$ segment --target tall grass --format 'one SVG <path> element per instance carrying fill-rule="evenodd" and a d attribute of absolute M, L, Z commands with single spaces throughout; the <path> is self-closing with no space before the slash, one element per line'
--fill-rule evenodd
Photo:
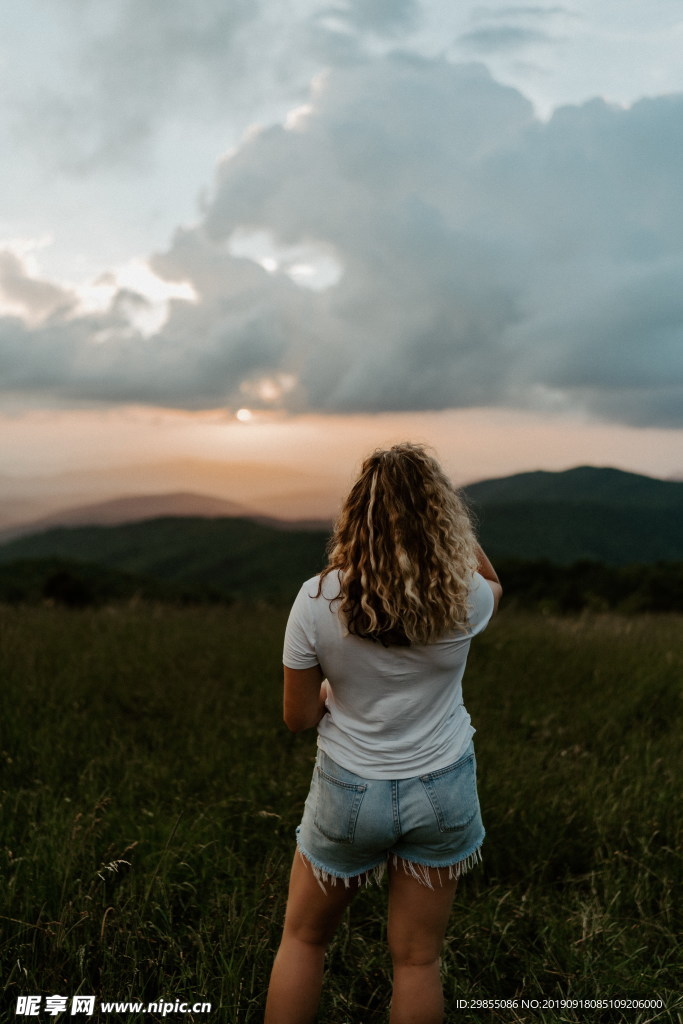
<path fill-rule="evenodd" d="M 293 838 L 308 787 L 316 735 L 291 736 L 281 723 L 281 640 L 287 611 L 266 606 L 177 609 L 142 605 L 75 612 L 49 608 L 0 608 L 0 752 L 1 972 L 5 1020 L 14 1020 L 17 995 L 86 993 L 113 1000 L 212 1002 L 214 1013 L 173 1019 L 252 1024 L 261 1021 L 270 964 L 279 939 Z M 481 801 L 487 834 L 483 867 L 465 877 L 459 890 L 442 962 L 450 1021 L 680 1021 L 680 935 L 681 807 L 676 771 L 680 756 L 681 619 L 673 616 L 553 618 L 504 613 L 471 648 L 465 698 L 475 725 Z M 320 1020 L 328 1024 L 378 1024 L 387 1018 L 391 971 L 384 943 L 386 890 L 372 889 L 358 895 L 331 949 Z M 520 999 L 663 999 L 662 1009 L 521 1008 Z M 478 1011 L 457 1010 L 457 999 L 518 1000 L 518 1005 Z M 162 1020 L 154 1012 L 116 1020 Z"/>

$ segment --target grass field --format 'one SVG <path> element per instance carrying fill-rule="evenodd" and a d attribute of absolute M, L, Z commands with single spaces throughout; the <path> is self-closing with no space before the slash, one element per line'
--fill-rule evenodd
<path fill-rule="evenodd" d="M 98 999 L 213 1003 L 212 1014 L 63 1016 L 62 1020 L 261 1022 L 270 964 L 279 939 L 294 831 L 305 799 L 315 750 L 314 732 L 292 737 L 281 723 L 281 640 L 287 611 L 265 606 L 179 609 L 141 605 L 77 611 L 46 607 L 0 609 L 0 804 L 0 958 L 3 1021 L 60 1020 L 59 1016 L 15 1017 L 17 996 L 95 994 Z M 473 647 L 465 683 L 466 701 L 475 725 L 482 811 L 487 832 L 483 866 L 464 878 L 458 893 L 443 963 L 449 1021 L 681 1022 L 680 919 L 681 845 L 680 757 L 683 618 L 670 616 L 555 618 L 503 612 Z M 325 1024 L 377 1024 L 386 1020 L 391 972 L 384 944 L 385 888 L 360 893 L 331 948 L 320 1019 Z M 542 1000 L 662 1000 L 661 1008 L 545 1008 Z M 457 999 L 496 999 L 518 1004 L 474 1011 L 458 1009 Z M 539 1000 L 536 1008 L 521 1007 L 521 1000 Z"/>

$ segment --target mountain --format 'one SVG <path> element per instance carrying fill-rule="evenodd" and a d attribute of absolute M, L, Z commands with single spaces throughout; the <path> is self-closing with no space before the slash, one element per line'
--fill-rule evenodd
<path fill-rule="evenodd" d="M 12 526 L 0 531 L 0 543 L 18 536 L 43 532 L 55 526 L 113 525 L 167 516 L 216 518 L 217 517 L 249 517 L 253 512 L 239 504 L 210 496 L 188 492 L 126 496 L 110 500 L 67 508 L 54 512 L 35 520 Z"/>
<path fill-rule="evenodd" d="M 327 523 L 314 520 L 297 522 L 265 516 L 243 505 L 212 496 L 190 492 L 177 492 L 158 494 L 129 496 L 67 508 L 51 513 L 40 518 L 0 529 L 0 544 L 21 536 L 42 533 L 54 527 L 67 526 L 114 525 L 166 517 L 245 518 L 281 529 L 324 529 L 328 527 Z"/>
<path fill-rule="evenodd" d="M 33 535 L 14 539 L 0 547 L 0 565 L 36 559 L 96 563 L 109 569 L 138 576 L 147 580 L 158 579 L 175 584 L 214 588 L 225 594 L 279 599 L 293 597 L 301 582 L 321 570 L 328 531 L 282 529 L 244 518 L 165 517 L 111 526 L 58 527 Z"/>
<path fill-rule="evenodd" d="M 109 571 L 130 574 L 145 581 L 162 580 L 172 585 L 214 589 L 222 594 L 290 600 L 302 581 L 322 568 L 329 527 L 319 523 L 317 529 L 258 517 L 236 516 L 239 506 L 200 495 L 172 494 L 147 498 L 129 498 L 71 511 L 71 524 L 89 516 L 99 516 L 99 525 L 54 526 L 0 543 L 0 562 L 5 580 L 16 570 L 18 580 L 28 572 L 27 560 L 62 560 L 101 565 Z M 683 562 L 683 482 L 664 481 L 610 469 L 582 467 L 559 473 L 537 472 L 475 483 L 464 489 L 478 523 L 482 544 L 495 562 L 511 560 L 569 565 L 582 560 L 618 566 L 663 562 Z M 138 586 L 129 579 L 119 585 Z"/>
<path fill-rule="evenodd" d="M 478 525 L 483 545 L 492 558 L 543 559 L 560 565 L 586 560 L 618 565 L 683 560 L 683 482 L 665 481 L 613 469 L 584 466 L 558 473 L 534 472 L 475 483 L 464 489 Z"/>
<path fill-rule="evenodd" d="M 468 484 L 464 489 L 470 500 L 484 507 L 496 504 L 562 502 L 616 506 L 664 508 L 683 503 L 683 487 L 679 481 L 663 480 L 610 468 L 583 466 L 560 472 L 534 471 Z"/>
<path fill-rule="evenodd" d="M 131 462 L 95 470 L 75 470 L 43 475 L 0 473 L 0 528 L 18 527 L 68 509 L 106 502 L 124 495 L 166 495 L 179 491 L 210 496 L 239 504 L 247 515 L 253 513 L 285 520 L 329 520 L 336 512 L 337 496 L 343 488 L 345 477 L 342 470 L 332 463 L 327 471 L 296 468 L 280 460 L 261 459 L 233 461 L 219 459 L 179 458 L 157 462 Z"/>

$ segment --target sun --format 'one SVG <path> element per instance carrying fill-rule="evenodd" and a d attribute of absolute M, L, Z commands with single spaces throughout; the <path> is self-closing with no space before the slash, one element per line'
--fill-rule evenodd
<path fill-rule="evenodd" d="M 246 423 L 250 422 L 253 418 L 253 414 L 251 410 L 247 408 L 240 408 L 235 412 L 235 417 L 238 421 L 242 423 Z"/>

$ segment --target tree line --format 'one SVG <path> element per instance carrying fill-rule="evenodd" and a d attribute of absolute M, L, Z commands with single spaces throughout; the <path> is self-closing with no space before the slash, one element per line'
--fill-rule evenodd
<path fill-rule="evenodd" d="M 662 613 L 683 611 L 683 562 L 673 562 L 612 566 L 585 560 L 566 566 L 543 560 L 529 561 L 505 559 L 495 563 L 504 587 L 504 607 L 513 607 L 555 614 L 575 614 L 586 610 L 628 613 Z M 230 603 L 241 597 L 238 589 L 231 591 L 229 586 L 171 582 L 121 571 L 91 563 L 52 558 L 48 559 L 27 559 L 0 566 L 0 602 L 12 604 L 53 604 L 76 608 L 136 600 L 162 602 L 176 605 Z M 298 578 L 291 581 L 292 598 L 301 582 Z M 263 599 L 269 597 L 265 579 Z"/>

